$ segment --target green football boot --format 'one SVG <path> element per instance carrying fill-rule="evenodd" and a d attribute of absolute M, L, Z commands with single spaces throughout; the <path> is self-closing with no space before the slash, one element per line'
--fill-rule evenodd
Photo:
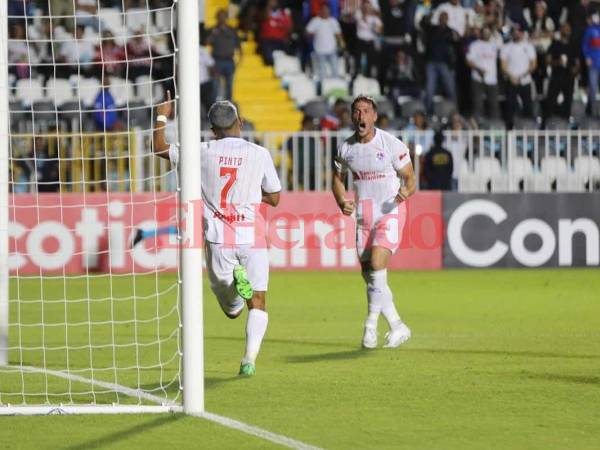
<path fill-rule="evenodd" d="M 253 290 L 251 285 L 248 279 L 246 270 L 244 266 L 239 265 L 234 268 L 233 277 L 234 275 L 235 288 L 237 292 L 243 299 L 248 300 L 252 298 L 253 294 Z"/>
<path fill-rule="evenodd" d="M 244 376 L 251 376 L 255 375 L 256 371 L 255 365 L 250 363 L 241 363 L 240 368 L 239 375 Z"/>

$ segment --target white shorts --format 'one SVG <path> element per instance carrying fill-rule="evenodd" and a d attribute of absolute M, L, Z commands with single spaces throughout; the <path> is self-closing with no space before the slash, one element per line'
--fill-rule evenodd
<path fill-rule="evenodd" d="M 256 248 L 251 245 L 224 246 L 224 244 L 205 242 L 205 249 L 206 265 L 211 288 L 225 314 L 229 316 L 237 316 L 244 307 L 245 301 L 238 295 L 234 285 L 233 270 L 236 265 L 243 265 L 246 269 L 249 281 L 254 291 L 267 291 L 269 275 L 269 263 L 268 250 L 264 248 Z"/>
<path fill-rule="evenodd" d="M 403 230 L 406 220 L 406 207 L 400 207 L 392 213 L 377 217 L 373 224 L 367 223 L 360 220 L 357 222 L 356 245 L 358 257 L 361 262 L 369 261 L 371 257 L 371 250 L 374 246 L 386 248 L 390 250 L 393 255 L 398 248 L 402 237 Z"/>

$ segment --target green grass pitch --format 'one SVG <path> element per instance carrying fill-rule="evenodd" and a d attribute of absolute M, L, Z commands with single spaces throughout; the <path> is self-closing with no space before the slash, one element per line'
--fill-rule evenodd
<path fill-rule="evenodd" d="M 390 273 L 390 282 L 400 314 L 413 331 L 413 338 L 400 349 L 365 351 L 359 348 L 366 307 L 363 283 L 358 273 L 272 273 L 268 304 L 270 320 L 254 379 L 241 379 L 236 376 L 243 350 L 245 316 L 232 322 L 222 314 L 212 294 L 205 290 L 206 409 L 319 447 L 337 449 L 598 449 L 600 442 L 600 273 L 597 269 L 578 270 L 487 270 Z M 0 447 L 11 449 L 62 449 L 121 448 L 125 449 L 192 448 L 220 449 L 277 448 L 275 444 L 193 417 L 166 415 L 0 417 Z M 129 371 L 128 365 L 136 359 L 150 368 L 158 359 L 153 342 L 161 338 L 164 362 L 177 346 L 169 334 L 175 321 L 167 291 L 158 299 L 151 296 L 156 289 L 168 291 L 174 278 L 163 274 L 160 278 L 140 277 L 135 281 L 136 295 L 148 297 L 134 305 L 125 299 L 107 310 L 99 300 L 97 312 L 75 303 L 68 320 L 76 322 L 78 317 L 113 317 L 123 322 L 115 329 L 116 343 L 127 343 L 135 333 L 144 345 L 136 350 L 125 345 L 118 354 L 102 349 L 69 352 L 70 368 L 85 368 L 91 357 L 98 368 L 118 362 L 117 382 L 134 387 L 139 384 L 171 399 L 178 394 L 173 383 L 160 390 L 158 370 Z M 51 346 L 65 340 L 64 303 L 46 306 L 43 321 L 56 324 L 42 335 L 32 327 L 24 329 L 21 342 L 31 344 L 42 338 Z M 62 282 L 42 285 L 34 280 L 19 283 L 11 281 L 11 294 L 36 299 L 42 291 L 45 299 L 60 299 L 65 289 Z M 90 286 L 81 281 L 68 286 L 67 299 L 88 295 L 102 299 L 108 286 Z M 97 325 L 90 338 L 100 347 L 113 339 L 110 325 Z M 90 340 L 89 326 L 69 327 L 70 346 Z M 20 310 L 21 323 L 33 323 L 40 318 L 40 303 Z M 19 390 L 21 381 L 4 372 L 0 373 L 0 391 Z M 113 296 L 131 296 L 132 279 L 122 278 L 113 288 Z M 47 353 L 47 364 L 62 369 L 67 353 L 59 350 Z M 176 377 L 175 363 L 168 362 L 163 370 L 163 381 Z M 32 350 L 22 356 L 26 363 L 38 363 L 43 353 Z M 76 399 L 88 396 L 89 386 L 72 384 Z M 34 390 L 44 384 L 42 377 L 32 375 L 26 385 Z M 98 371 L 94 375 L 114 382 L 115 371 Z M 133 316 L 142 321 L 135 330 L 127 320 Z M 97 392 L 99 400 L 111 400 L 111 395 Z M 150 318 L 161 315 L 160 327 Z M 66 383 L 62 381 L 54 387 L 64 390 Z M 380 339 L 386 330 L 380 320 Z M 21 357 L 12 351 L 11 362 Z"/>

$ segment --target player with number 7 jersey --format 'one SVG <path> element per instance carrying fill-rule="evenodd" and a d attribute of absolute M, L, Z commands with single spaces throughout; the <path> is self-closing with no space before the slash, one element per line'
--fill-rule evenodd
<path fill-rule="evenodd" d="M 246 326 L 246 350 L 240 366 L 240 375 L 253 375 L 255 371 L 255 362 L 267 327 L 268 319 L 265 306 L 269 275 L 269 267 L 264 218 L 259 210 L 261 203 L 277 206 L 281 187 L 269 150 L 240 138 L 242 122 L 234 105 L 226 100 L 211 105 L 208 116 L 215 139 L 199 145 L 199 156 L 201 160 L 201 185 L 203 205 L 203 223 L 206 264 L 211 288 L 225 314 L 232 319 L 241 315 L 245 303 L 249 310 Z M 165 125 L 172 112 L 170 93 L 167 101 L 158 106 L 156 123 L 153 135 L 153 150 L 155 155 L 170 160 L 176 167 L 179 162 L 179 148 L 165 140 Z"/>

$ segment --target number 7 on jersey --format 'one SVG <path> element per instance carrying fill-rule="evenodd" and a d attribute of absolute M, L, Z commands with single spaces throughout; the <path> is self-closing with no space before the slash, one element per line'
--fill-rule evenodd
<path fill-rule="evenodd" d="M 235 182 L 237 178 L 237 168 L 229 167 L 220 167 L 220 177 L 230 176 L 226 182 L 221 191 L 220 204 L 221 209 L 227 209 L 227 196 L 231 188 Z"/>

